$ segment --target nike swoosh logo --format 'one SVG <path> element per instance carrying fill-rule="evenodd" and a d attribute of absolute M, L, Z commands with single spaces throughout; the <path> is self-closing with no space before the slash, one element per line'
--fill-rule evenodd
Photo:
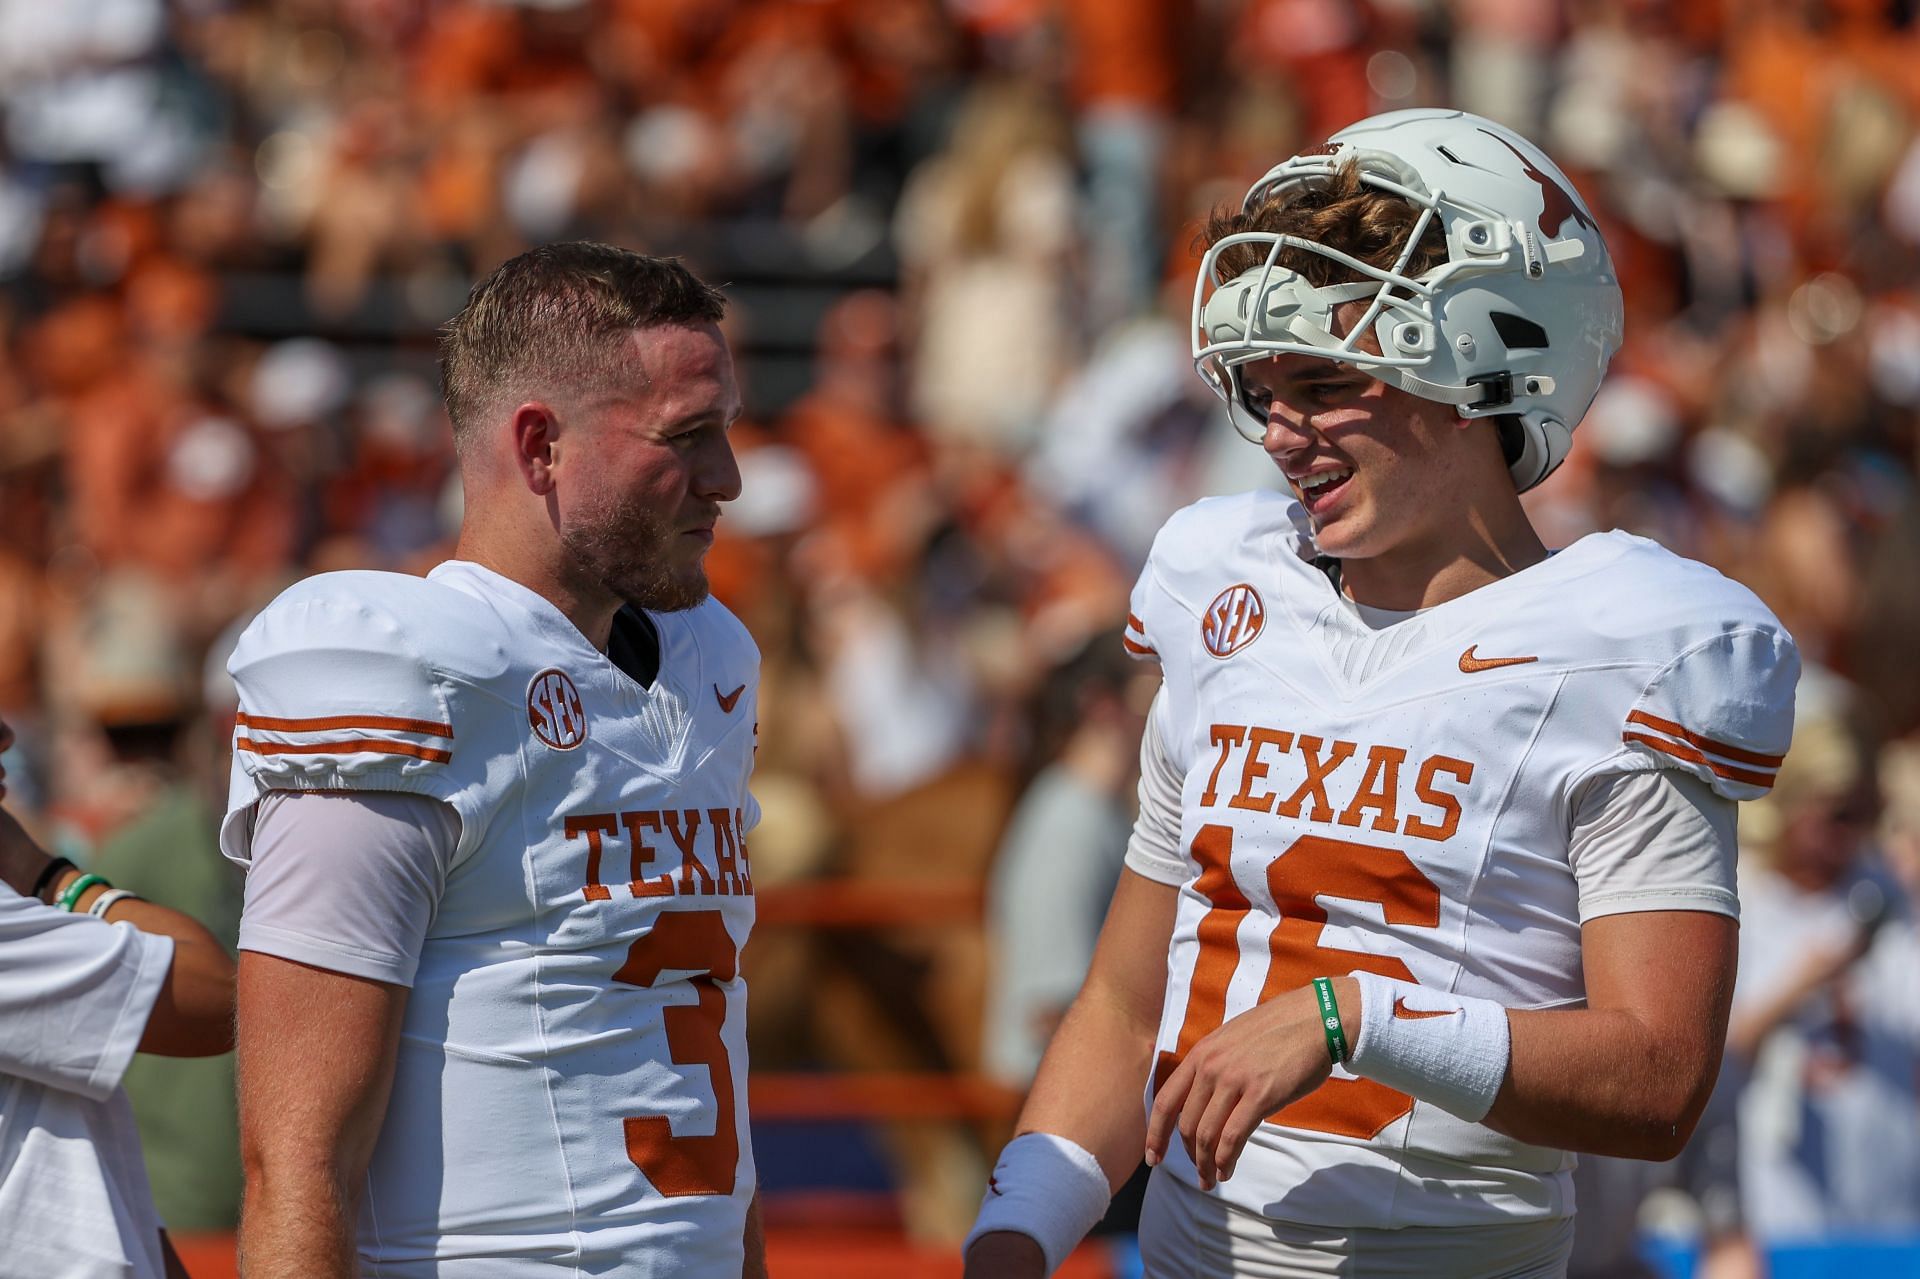
<path fill-rule="evenodd" d="M 1456 1015 L 1461 1009 L 1425 1010 L 1409 1008 L 1405 1003 L 1403 997 L 1396 997 L 1393 1008 L 1393 1016 L 1399 1019 L 1418 1019 Z"/>
<path fill-rule="evenodd" d="M 724 713 L 732 714 L 738 700 L 746 687 L 744 683 L 730 693 L 726 694 L 721 694 L 716 683 L 713 688 L 717 702 Z"/>
<path fill-rule="evenodd" d="M 1461 672 L 1469 674 L 1498 668 L 1535 662 L 1539 660 L 1537 656 L 1530 656 L 1483 659 L 1476 657 L 1477 643 L 1464 651 L 1459 660 L 1459 668 Z"/>

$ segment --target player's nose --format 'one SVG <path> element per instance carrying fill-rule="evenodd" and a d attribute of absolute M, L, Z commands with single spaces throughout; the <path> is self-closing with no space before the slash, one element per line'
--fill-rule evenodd
<path fill-rule="evenodd" d="M 711 501 L 728 502 L 738 499 L 742 490 L 742 475 L 729 438 L 721 433 L 708 447 L 701 450 L 693 470 L 691 488 L 695 495 Z"/>
<path fill-rule="evenodd" d="M 1315 438 L 1315 432 L 1304 415 L 1294 412 L 1283 403 L 1277 400 L 1268 407 L 1262 446 L 1276 462 L 1283 466 L 1289 456 L 1311 445 Z"/>

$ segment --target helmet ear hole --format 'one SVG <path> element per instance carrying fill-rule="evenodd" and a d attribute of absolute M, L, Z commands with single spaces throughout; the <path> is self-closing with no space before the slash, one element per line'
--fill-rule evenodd
<path fill-rule="evenodd" d="M 1488 316 L 1500 338 L 1509 351 L 1522 350 L 1542 350 L 1550 348 L 1550 341 L 1547 332 L 1541 325 L 1521 315 L 1503 311 L 1493 311 Z"/>

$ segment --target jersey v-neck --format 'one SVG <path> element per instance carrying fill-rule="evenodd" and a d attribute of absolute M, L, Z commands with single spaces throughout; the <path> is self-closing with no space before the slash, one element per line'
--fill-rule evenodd
<path fill-rule="evenodd" d="M 600 651 L 551 601 L 528 586 L 473 561 L 448 560 L 435 567 L 427 576 L 455 584 L 466 578 L 483 594 L 502 598 L 520 608 L 548 640 L 577 654 L 588 669 L 598 666 L 617 676 L 620 683 L 632 685 L 642 697 L 657 692 L 666 643 L 658 623 L 642 609 L 625 604 L 615 613 L 607 651 Z"/>
<path fill-rule="evenodd" d="M 1549 554 L 1545 559 L 1441 603 L 1392 619 L 1393 610 L 1367 610 L 1388 623 L 1375 627 L 1357 603 L 1346 598 L 1339 586 L 1337 567 L 1329 571 L 1327 557 L 1305 557 L 1293 546 L 1275 546 L 1273 558 L 1280 573 L 1308 588 L 1284 610 L 1326 669 L 1345 687 L 1354 691 L 1413 660 L 1446 637 L 1450 637 L 1512 593 L 1539 588 L 1585 574 L 1616 557 L 1622 548 L 1618 538 L 1596 532 Z M 1291 575 L 1284 564 L 1288 560 L 1307 572 Z"/>
<path fill-rule="evenodd" d="M 651 688 L 660 670 L 662 650 L 661 639 L 657 626 L 646 612 L 630 604 L 622 606 L 614 616 L 610 633 L 607 656 L 614 666 L 643 688 Z"/>

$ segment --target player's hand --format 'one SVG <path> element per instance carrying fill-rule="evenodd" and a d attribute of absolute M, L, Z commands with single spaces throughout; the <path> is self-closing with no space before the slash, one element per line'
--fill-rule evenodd
<path fill-rule="evenodd" d="M 0 879 L 24 896 L 48 864 L 49 857 L 32 839 L 10 813 L 0 810 Z M 0 720 L 0 754 L 10 748 L 16 737 L 5 720 Z M 4 766 L 0 766 L 0 800 L 6 795 Z"/>
<path fill-rule="evenodd" d="M 1046 1272 L 1045 1255 L 1037 1242 L 1027 1235 L 1009 1231 L 994 1231 L 982 1235 L 965 1254 L 963 1279 L 1044 1279 Z"/>
<path fill-rule="evenodd" d="M 1330 1076 L 1332 1066 L 1313 989 L 1302 987 L 1267 1001 L 1228 1021 L 1197 1043 L 1158 1091 L 1148 1120 L 1145 1159 L 1154 1166 L 1162 1160 L 1176 1125 L 1205 1190 L 1231 1176 L 1240 1153 L 1257 1126 L 1278 1109 L 1314 1091 Z M 1349 978 L 1334 979 L 1344 1021 L 1358 1027 L 1359 985 Z"/>

